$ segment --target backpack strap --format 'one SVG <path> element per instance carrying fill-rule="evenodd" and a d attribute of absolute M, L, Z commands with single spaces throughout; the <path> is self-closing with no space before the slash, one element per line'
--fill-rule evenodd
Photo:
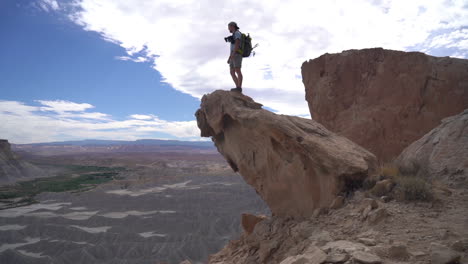
<path fill-rule="evenodd" d="M 243 53 L 244 48 L 245 44 L 245 34 L 244 34 L 239 31 L 237 32 L 239 32 L 241 36 L 240 40 L 240 44 L 239 48 L 236 52 L 242 55 Z"/>

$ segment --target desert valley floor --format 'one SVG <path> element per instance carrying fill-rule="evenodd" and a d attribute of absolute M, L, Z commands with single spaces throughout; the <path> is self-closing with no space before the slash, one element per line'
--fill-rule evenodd
<path fill-rule="evenodd" d="M 34 156 L 37 162 L 41 163 L 54 161 L 55 164 L 79 163 L 84 166 L 125 166 L 127 169 L 119 174 L 119 179 L 110 181 L 90 190 L 78 192 L 45 192 L 36 196 L 37 203 L 24 206 L 0 210 L 0 263 L 178 263 L 186 258 L 196 263 L 206 261 L 208 255 L 218 251 L 229 241 L 240 234 L 240 214 L 244 212 L 256 213 L 268 213 L 268 209 L 252 188 L 245 183 L 239 175 L 233 173 L 221 157 L 211 150 L 207 153 L 190 151 L 186 152 L 167 153 L 163 151 L 158 153 L 130 153 L 126 152 L 101 154 L 73 154 L 54 156 Z"/>

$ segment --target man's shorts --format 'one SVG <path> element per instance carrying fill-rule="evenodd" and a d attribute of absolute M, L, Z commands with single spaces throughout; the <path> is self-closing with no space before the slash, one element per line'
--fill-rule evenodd
<path fill-rule="evenodd" d="M 241 54 L 237 53 L 233 55 L 235 56 L 230 60 L 230 68 L 241 68 L 242 64 L 242 60 L 243 58 Z"/>

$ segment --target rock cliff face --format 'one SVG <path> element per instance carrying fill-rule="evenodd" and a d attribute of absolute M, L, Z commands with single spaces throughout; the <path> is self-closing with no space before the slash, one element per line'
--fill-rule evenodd
<path fill-rule="evenodd" d="M 405 149 L 399 156 L 396 161 L 403 173 L 414 175 L 420 177 L 448 177 L 456 183 L 468 184 L 468 109 L 458 115 L 443 119 L 441 124 Z"/>
<path fill-rule="evenodd" d="M 203 97 L 200 109 L 195 113 L 202 136 L 211 137 L 220 152 L 235 171 L 239 172 L 266 202 L 274 215 L 268 218 L 246 214 L 242 214 L 243 234 L 209 259 L 210 264 L 265 263 L 271 264 L 326 263 L 465 263 L 468 258 L 468 247 L 466 221 L 468 214 L 468 193 L 465 185 L 467 177 L 468 109 L 456 116 L 443 120 L 441 125 L 430 132 L 445 117 L 459 113 L 468 107 L 468 61 L 448 58 L 437 58 L 415 53 L 370 49 L 323 56 L 303 64 L 302 68 L 306 94 L 313 120 L 274 114 L 263 109 L 249 97 L 241 94 L 223 91 L 216 91 Z M 422 200 L 417 203 L 402 202 L 393 194 L 403 191 L 407 193 L 427 192 L 435 197 L 438 205 Z M 392 160 L 407 146 L 396 162 L 402 172 L 411 173 L 414 177 L 408 178 L 392 165 L 385 166 L 376 174 L 376 157 L 359 145 L 376 153 L 382 162 Z M 428 181 L 423 178 L 432 175 L 443 177 L 448 181 Z M 376 176 L 365 183 L 366 187 L 358 188 L 366 176 Z M 383 195 L 374 191 L 377 187 L 386 191 Z M 348 137 L 360 145 L 355 144 L 342 136 Z M 338 133 L 330 132 L 325 126 Z"/>
<path fill-rule="evenodd" d="M 216 91 L 203 97 L 200 108 L 196 114 L 198 125 L 203 137 L 211 137 L 220 152 L 226 159 L 233 169 L 241 174 L 247 183 L 253 186 L 270 208 L 274 215 L 284 217 L 303 218 L 312 216 L 315 209 L 329 207 L 339 194 L 349 192 L 360 185 L 367 176 L 375 173 L 377 163 L 374 155 L 345 138 L 337 135 L 329 131 L 315 121 L 292 116 L 278 115 L 261 108 L 262 105 L 255 102 L 249 97 L 238 93 L 225 91 Z"/>
<path fill-rule="evenodd" d="M 439 58 L 426 55 L 422 53 L 394 51 L 379 49 L 351 50 L 337 54 L 326 54 L 302 64 L 302 74 L 309 106 L 312 118 L 332 131 L 348 138 L 372 152 L 382 161 L 387 161 L 396 157 L 403 149 L 438 125 L 443 118 L 459 113 L 468 107 L 468 60 L 445 57 Z"/>
<path fill-rule="evenodd" d="M 11 147 L 8 141 L 0 138 L 0 183 L 14 182 L 19 179 L 27 177 L 36 177 L 43 176 L 43 172 L 39 168 L 21 160 L 16 157 L 11 150 Z"/>

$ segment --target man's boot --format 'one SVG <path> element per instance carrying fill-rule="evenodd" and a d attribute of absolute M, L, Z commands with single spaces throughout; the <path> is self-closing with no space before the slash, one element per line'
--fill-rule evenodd
<path fill-rule="evenodd" d="M 234 92 L 238 92 L 242 93 L 242 88 L 238 87 L 237 88 L 233 88 L 230 90 Z"/>

